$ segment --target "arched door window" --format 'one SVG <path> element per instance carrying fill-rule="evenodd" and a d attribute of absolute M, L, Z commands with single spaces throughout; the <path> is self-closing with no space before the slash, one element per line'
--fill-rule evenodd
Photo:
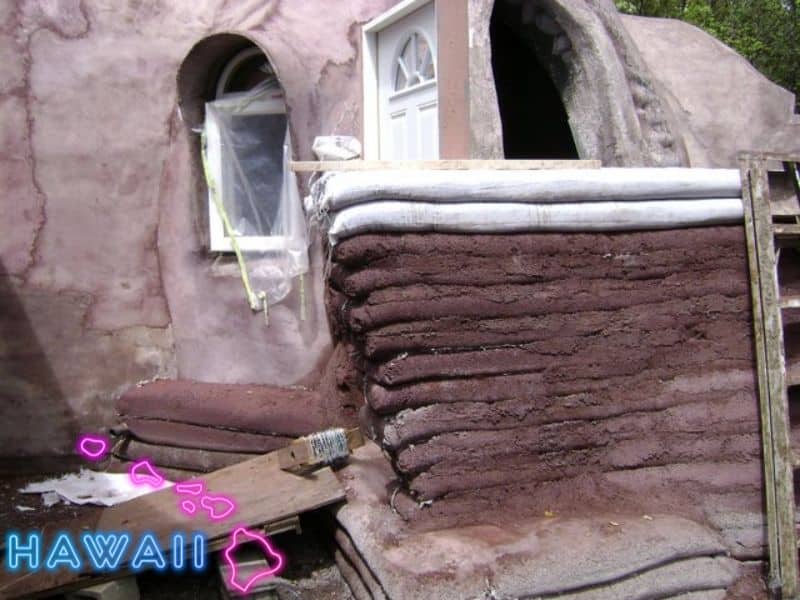
<path fill-rule="evenodd" d="M 394 92 L 400 92 L 425 82 L 435 80 L 435 62 L 430 45 L 423 33 L 414 31 L 407 39 L 403 45 L 396 62 L 396 71 L 394 81 Z"/>

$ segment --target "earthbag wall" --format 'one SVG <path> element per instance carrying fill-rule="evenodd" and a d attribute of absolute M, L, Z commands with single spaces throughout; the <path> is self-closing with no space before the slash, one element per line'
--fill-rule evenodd
<path fill-rule="evenodd" d="M 365 427 L 389 455 L 401 486 L 394 505 L 408 518 L 424 513 L 466 522 L 487 510 L 546 510 L 557 489 L 559 508 L 577 500 L 581 511 L 604 502 L 620 506 L 647 498 L 649 511 L 659 508 L 708 522 L 720 518 L 733 506 L 760 515 L 760 465 L 747 262 L 739 199 L 708 199 L 731 210 L 717 225 L 676 229 L 666 220 L 659 231 L 614 231 L 613 220 L 604 220 L 609 230 L 590 233 L 550 232 L 536 219 L 488 234 L 437 232 L 454 222 L 423 222 L 423 233 L 383 232 L 379 214 L 363 233 L 340 239 L 333 234 L 328 285 L 329 317 L 341 344 L 351 346 L 351 365 L 363 378 Z M 324 216 L 332 226 L 349 211 L 376 208 L 384 204 L 381 194 Z M 679 186 L 648 202 L 666 204 L 681 200 L 680 192 L 702 204 L 702 192 Z M 412 219 L 424 213 L 419 207 L 466 206 L 415 200 L 404 202 Z M 516 205 L 543 206 L 534 200 L 542 190 L 534 183 Z M 495 199 L 480 203 L 488 220 L 506 203 Z M 754 556 L 762 552 L 758 529 L 743 546 Z M 602 204 L 586 197 L 584 203 L 549 203 L 587 210 Z M 636 206 L 642 202 L 621 194 L 616 206 Z M 634 174 L 644 186 L 649 173 Z"/>

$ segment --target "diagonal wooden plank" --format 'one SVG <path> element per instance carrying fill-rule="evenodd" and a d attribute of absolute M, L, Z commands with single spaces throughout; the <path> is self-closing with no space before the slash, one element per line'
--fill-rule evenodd
<path fill-rule="evenodd" d="M 209 541 L 209 547 L 219 546 L 236 525 L 251 527 L 284 519 L 340 501 L 345 498 L 345 491 L 333 472 L 326 467 L 305 475 L 293 474 L 280 469 L 276 451 L 203 476 L 208 491 L 213 494 L 224 494 L 234 499 L 238 505 L 236 513 L 222 522 L 211 522 L 199 513 L 192 517 L 184 514 L 178 509 L 178 495 L 171 489 L 165 489 L 104 510 L 94 517 L 63 523 L 48 524 L 43 533 L 45 538 L 43 554 L 48 546 L 46 540 L 59 531 L 69 531 L 75 540 L 81 531 L 127 531 L 136 542 L 145 532 L 153 533 L 164 549 L 170 549 L 171 535 L 176 531 L 190 532 L 203 531 Z M 65 570 L 50 572 L 42 571 L 12 574 L 0 569 L 0 598 L 30 597 L 44 593 L 50 594 L 87 585 L 89 580 L 94 581 L 95 575 L 87 572 L 75 573 Z"/>

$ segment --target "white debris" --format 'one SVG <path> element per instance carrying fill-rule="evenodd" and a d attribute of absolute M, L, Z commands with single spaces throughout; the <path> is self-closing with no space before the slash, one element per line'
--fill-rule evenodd
<path fill-rule="evenodd" d="M 22 505 L 16 505 L 15 507 L 17 511 L 22 512 L 34 511 L 35 509 L 34 508 Z"/>
<path fill-rule="evenodd" d="M 355 137 L 349 136 L 340 136 L 335 135 L 331 136 L 316 136 L 312 145 L 312 151 L 320 161 L 340 161 L 356 159 L 361 155 L 362 148 L 360 143 Z"/>
<path fill-rule="evenodd" d="M 147 485 L 136 485 L 132 483 L 128 474 L 124 473 L 103 473 L 83 469 L 78 473 L 68 474 L 60 478 L 55 478 L 36 483 L 32 483 L 19 490 L 22 493 L 42 493 L 45 504 L 52 501 L 52 496 L 48 495 L 46 500 L 44 495 L 55 493 L 61 498 L 70 503 L 79 505 L 88 504 L 107 506 L 112 506 L 172 485 L 173 483 L 165 480 L 159 488 L 154 488 Z"/>
<path fill-rule="evenodd" d="M 52 506 L 61 502 L 62 500 L 61 496 L 57 493 L 53 491 L 49 491 L 41 494 L 42 501 L 45 507 L 48 508 Z"/>

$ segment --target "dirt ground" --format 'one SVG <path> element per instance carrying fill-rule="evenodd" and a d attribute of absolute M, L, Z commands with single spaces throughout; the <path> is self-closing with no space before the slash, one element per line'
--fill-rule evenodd
<path fill-rule="evenodd" d="M 352 600 L 352 595 L 335 564 L 319 531 L 316 519 L 303 518 L 303 534 L 287 533 L 276 536 L 272 539 L 288 558 L 287 568 L 280 576 L 285 583 L 276 590 L 277 600 Z M 71 519 L 102 510 L 98 507 L 72 505 L 61 503 L 48 508 L 44 507 L 38 495 L 21 494 L 18 490 L 29 482 L 42 478 L 18 477 L 0 478 L 0 519 L 5 529 L 27 530 L 40 527 L 43 523 Z M 225 598 L 220 589 L 220 580 L 216 569 L 212 567 L 207 573 L 198 575 L 190 574 L 178 576 L 169 574 L 143 573 L 137 577 L 141 598 L 147 600 L 215 600 Z M 754 600 L 766 597 L 762 562 L 747 563 L 746 573 L 729 592 L 728 598 L 732 600 Z M 17 506 L 29 507 L 35 510 L 19 511 Z M 63 595 L 53 595 L 51 599 L 62 599 Z"/>

